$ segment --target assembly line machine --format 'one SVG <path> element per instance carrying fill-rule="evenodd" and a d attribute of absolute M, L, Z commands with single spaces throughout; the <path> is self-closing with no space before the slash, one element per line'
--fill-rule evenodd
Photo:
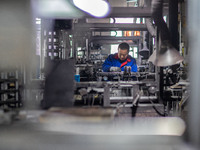
<path fill-rule="evenodd" d="M 54 19 L 46 17 L 40 18 L 36 18 L 36 56 L 34 56 L 34 65 L 35 69 L 27 70 L 26 66 L 20 65 L 8 70 L 1 68 L 1 99 L 0 103 L 2 108 L 6 109 L 13 108 L 19 108 L 25 105 L 28 97 L 33 97 L 33 104 L 37 103 L 44 108 L 43 103 L 52 92 L 47 85 L 56 88 L 53 90 L 66 89 L 68 95 L 74 106 L 92 106 L 97 105 L 103 107 L 122 107 L 151 106 L 160 116 L 166 116 L 181 115 L 181 111 L 184 107 L 189 96 L 188 86 L 189 84 L 187 76 L 187 66 L 183 62 L 173 66 L 161 58 L 161 62 L 156 63 L 153 59 L 155 52 L 159 53 L 159 48 L 163 47 L 161 40 L 167 40 L 168 32 L 177 32 L 181 35 L 182 45 L 181 49 L 183 49 L 184 38 L 183 34 L 185 30 L 180 19 L 179 22 L 180 28 L 172 28 L 176 22 L 172 22 L 177 19 L 170 14 L 169 10 L 175 9 L 167 2 L 162 2 L 162 6 L 155 2 L 151 4 L 148 1 L 139 3 L 133 2 L 128 4 L 135 4 L 134 9 L 131 7 L 122 8 L 118 7 L 114 8 L 107 18 L 100 18 L 98 19 L 87 16 L 76 19 L 62 19 L 58 18 Z M 102 64 L 110 53 L 111 45 L 120 43 L 127 42 L 132 49 L 131 54 L 136 54 L 136 59 L 138 68 L 138 72 L 134 73 L 127 70 L 123 71 L 102 72 Z M 168 22 L 166 23 L 157 19 L 153 25 L 152 19 L 159 18 L 159 13 L 163 13 L 163 15 L 168 17 Z M 132 23 L 118 23 L 116 18 L 124 18 L 132 18 Z M 154 11 L 163 6 L 163 12 L 158 12 L 158 15 L 154 15 Z M 159 27 L 168 23 L 169 29 L 164 30 Z M 177 41 L 177 37 L 173 36 L 172 41 L 176 42 L 174 47 L 178 47 Z M 179 7 L 183 17 L 184 15 L 181 10 L 185 3 L 180 2 Z M 58 81 L 59 85 L 52 83 L 57 81 L 56 77 L 66 81 Z M 47 107 L 54 106 L 62 106 L 51 103 Z M 69 73 L 62 71 L 62 69 L 70 70 Z M 63 65 L 70 60 L 70 65 Z M 157 108 L 158 106 L 162 108 L 160 113 Z M 75 81 L 72 76 L 79 77 Z M 150 7 L 155 9 L 152 13 Z M 168 65 L 158 66 L 163 63 Z M 122 36 L 118 36 L 120 30 Z M 57 74 L 55 69 L 59 70 Z M 136 47 L 136 51 L 132 50 Z M 74 80 L 73 84 L 70 80 Z M 56 97 L 56 94 L 51 96 Z M 65 100 L 67 97 L 61 99 Z M 158 55 L 158 58 L 162 56 Z"/>

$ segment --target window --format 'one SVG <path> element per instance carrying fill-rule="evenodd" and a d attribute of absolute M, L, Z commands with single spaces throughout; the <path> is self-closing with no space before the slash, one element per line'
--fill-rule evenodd
<path fill-rule="evenodd" d="M 126 24 L 130 23 L 134 23 L 134 19 L 132 18 L 115 18 L 115 23 L 128 23 Z M 110 18 L 110 23 L 114 23 L 114 19 L 112 18 Z"/>
<path fill-rule="evenodd" d="M 36 22 L 34 23 L 38 24 L 41 24 L 41 18 L 36 18 Z"/>
<path fill-rule="evenodd" d="M 130 47 L 130 49 L 129 56 L 130 54 L 133 58 L 137 59 L 138 57 L 138 47 Z"/>
<path fill-rule="evenodd" d="M 83 58 L 84 52 L 83 52 L 81 47 L 78 47 L 77 50 L 77 54 L 78 58 Z"/>
<path fill-rule="evenodd" d="M 118 44 L 113 44 L 111 45 L 111 49 L 110 53 L 113 54 L 118 52 Z"/>
<path fill-rule="evenodd" d="M 111 31 L 111 36 L 120 37 L 122 37 L 122 31 Z"/>

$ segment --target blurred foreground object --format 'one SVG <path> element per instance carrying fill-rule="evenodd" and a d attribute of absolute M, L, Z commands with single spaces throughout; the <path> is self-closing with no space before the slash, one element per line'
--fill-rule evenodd
<path fill-rule="evenodd" d="M 65 19 L 80 18 L 84 16 L 84 13 L 73 5 L 73 3 L 68 0 L 34 0 L 33 2 L 32 0 L 34 11 L 37 15 L 38 17 L 45 18 L 50 18 Z"/>
<path fill-rule="evenodd" d="M 171 149 L 182 150 L 193 150 L 186 145 L 182 140 L 180 136 L 182 135 L 185 129 L 185 124 L 180 118 L 172 117 L 157 117 L 153 118 L 149 117 L 138 117 L 130 119 L 125 119 L 117 117 L 104 120 L 103 117 L 99 121 L 98 111 L 104 114 L 112 114 L 113 110 L 106 113 L 109 108 L 106 111 L 102 108 L 85 108 L 85 113 L 78 108 L 72 108 L 73 110 L 70 114 L 70 109 L 65 109 L 53 108 L 48 111 L 43 112 L 39 111 L 31 111 L 27 113 L 27 121 L 20 120 L 14 123 L 16 124 L 10 126 L 6 125 L 0 127 L 0 141 L 1 149 L 6 150 L 14 149 L 27 150 L 37 150 L 62 149 L 91 150 L 98 149 L 96 150 L 112 149 L 119 150 L 123 149 L 144 150 L 167 150 Z M 94 114 L 92 118 L 87 117 L 87 115 L 82 115 L 88 113 L 89 111 Z M 105 115 L 105 118 L 109 116 Z"/>
<path fill-rule="evenodd" d="M 44 101 L 43 99 L 41 105 L 43 109 L 49 108 L 54 106 L 67 107 L 71 107 L 73 104 L 73 98 L 74 82 L 74 78 L 75 70 L 73 66 L 74 66 L 74 60 L 55 60 L 53 61 L 49 61 L 48 65 L 49 65 L 46 72 L 45 86 L 44 93 Z"/>

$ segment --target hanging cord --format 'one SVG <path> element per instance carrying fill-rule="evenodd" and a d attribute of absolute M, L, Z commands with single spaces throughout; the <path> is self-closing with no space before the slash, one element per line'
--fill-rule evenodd
<path fill-rule="evenodd" d="M 165 113 L 163 112 L 160 111 L 162 110 L 157 110 L 159 109 L 155 106 L 155 102 L 154 104 L 153 101 L 149 99 L 149 100 L 153 106 L 152 105 L 153 108 L 156 112 L 158 114 L 161 116 L 165 116 Z"/>

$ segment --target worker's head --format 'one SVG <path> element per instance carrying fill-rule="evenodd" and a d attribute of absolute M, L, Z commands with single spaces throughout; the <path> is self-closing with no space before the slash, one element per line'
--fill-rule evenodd
<path fill-rule="evenodd" d="M 124 43 L 119 44 L 118 49 L 118 55 L 119 59 L 123 61 L 124 60 L 128 57 L 129 51 L 129 45 L 127 43 L 123 42 Z"/>

